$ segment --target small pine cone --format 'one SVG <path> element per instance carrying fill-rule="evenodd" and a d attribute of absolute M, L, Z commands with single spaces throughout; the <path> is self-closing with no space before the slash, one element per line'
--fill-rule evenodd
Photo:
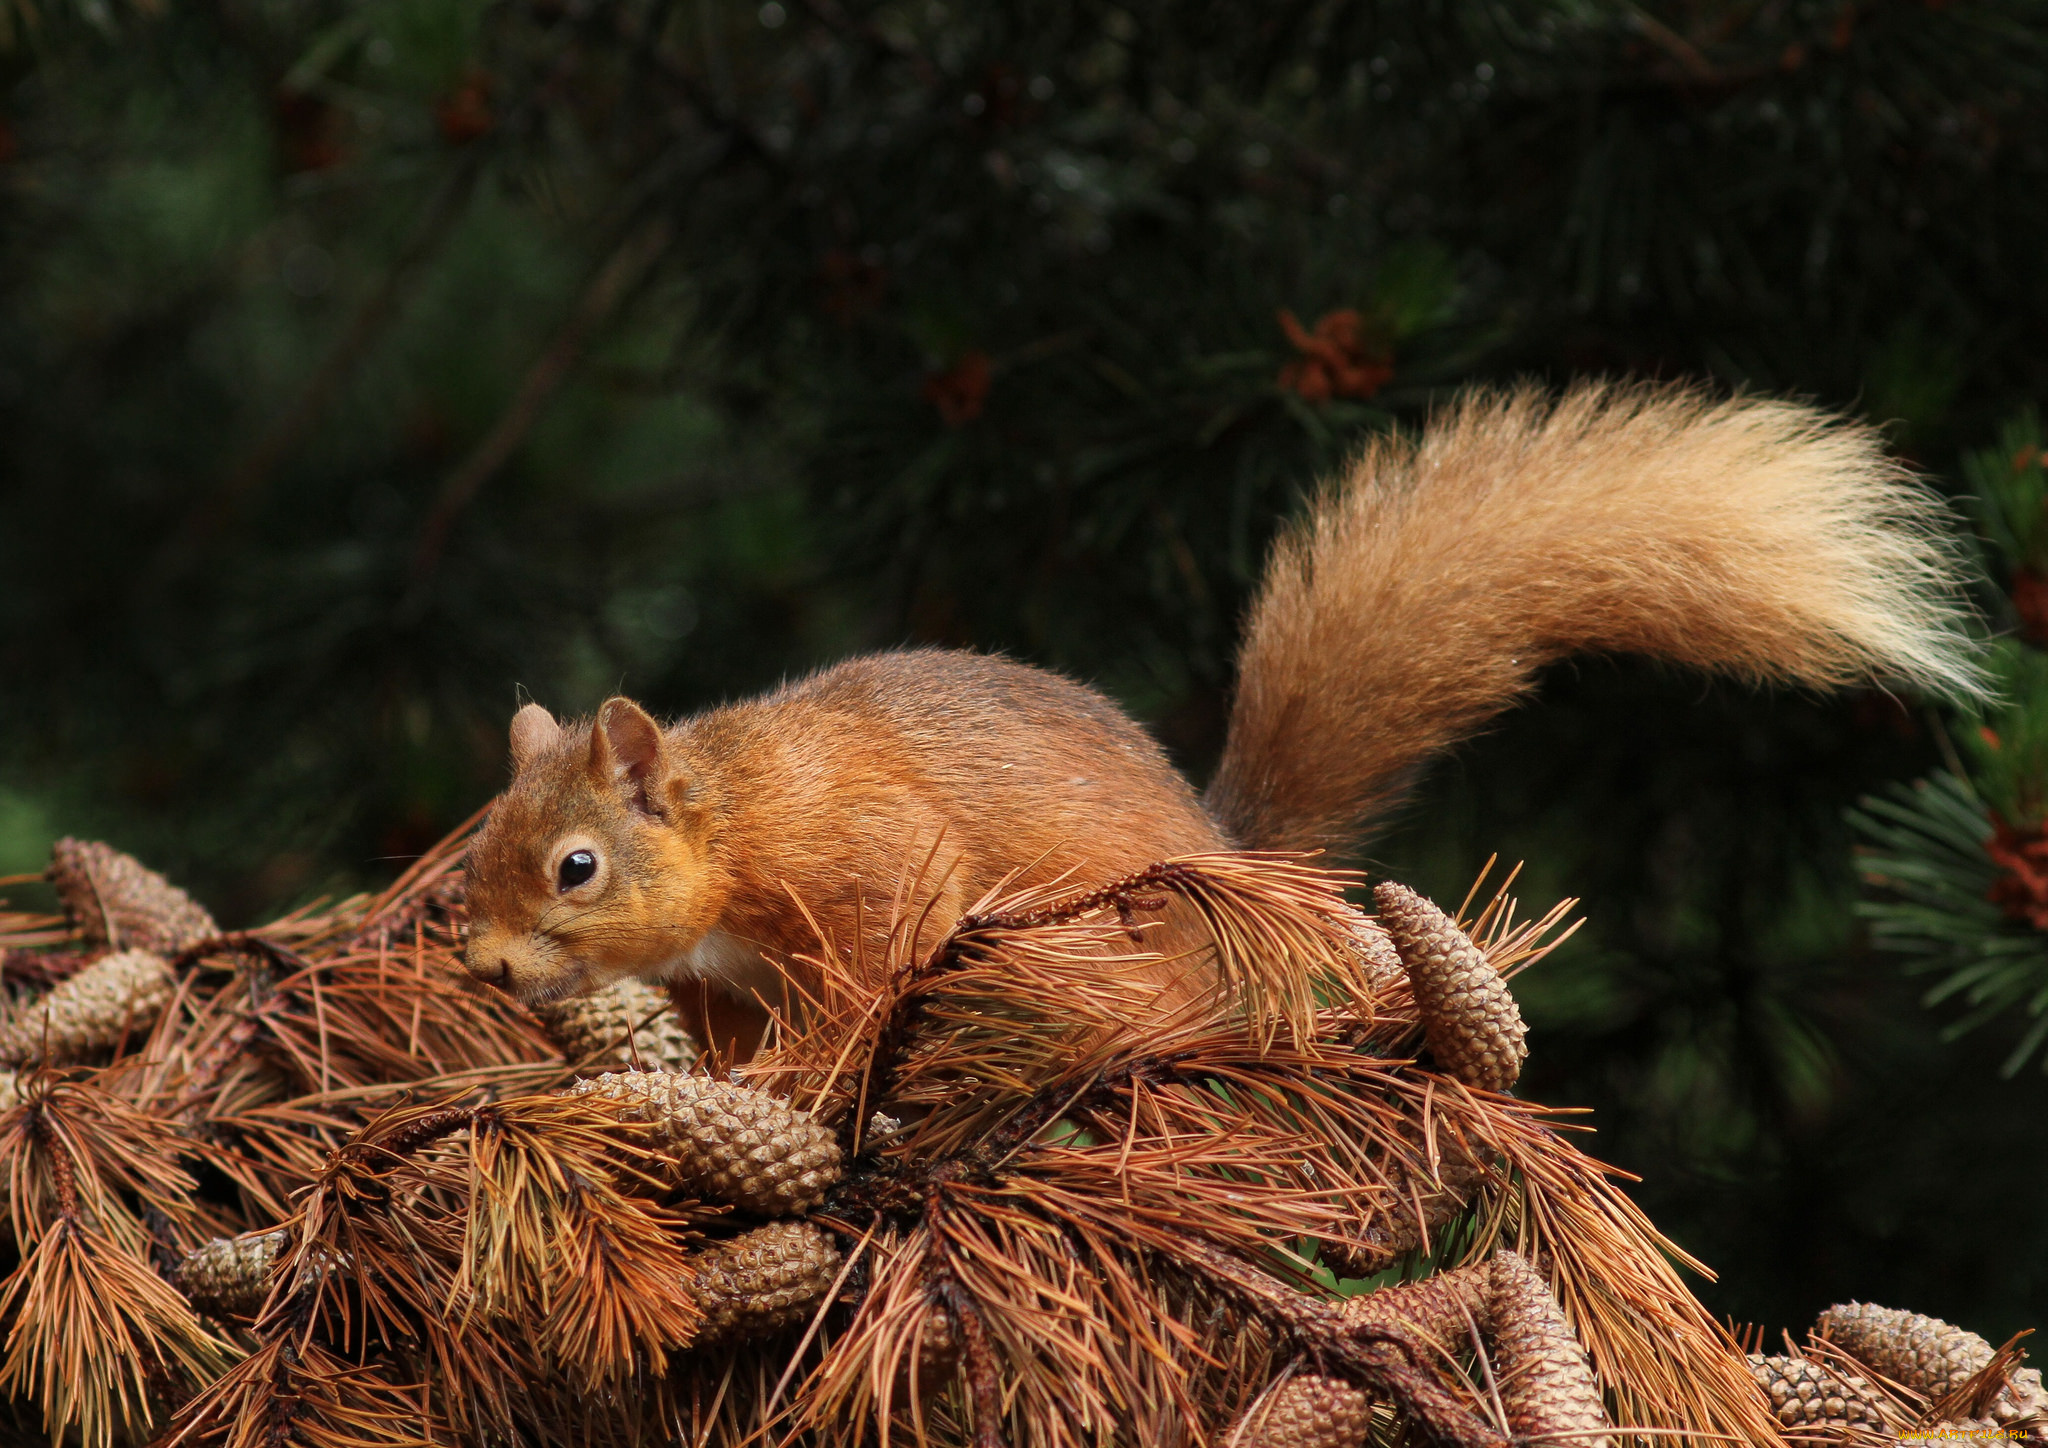
<path fill-rule="evenodd" d="M 695 1277 L 690 1290 L 706 1316 L 693 1344 L 766 1337 L 809 1319 L 830 1290 L 842 1262 L 838 1247 L 826 1231 L 808 1222 L 780 1220 L 694 1255 Z"/>
<path fill-rule="evenodd" d="M 594 1072 L 632 1068 L 636 1059 L 650 1069 L 685 1072 L 698 1060 L 698 1048 L 670 1006 L 666 992 L 644 981 L 626 978 L 589 995 L 532 1007 L 548 1034 L 568 1062 Z"/>
<path fill-rule="evenodd" d="M 21 1098 L 17 1073 L 10 1070 L 0 1070 L 0 1111 L 5 1111 L 19 1104 Z"/>
<path fill-rule="evenodd" d="M 274 1231 L 250 1236 L 214 1239 L 191 1252 L 178 1267 L 174 1280 L 195 1307 L 216 1316 L 252 1317 L 260 1311 L 267 1295 L 271 1268 L 286 1243 L 286 1232 Z"/>
<path fill-rule="evenodd" d="M 1369 1248 L 1334 1242 L 1325 1245 L 1332 1264 L 1351 1277 L 1368 1277 L 1386 1269 L 1400 1257 L 1424 1245 L 1425 1230 L 1432 1235 L 1464 1209 L 1486 1176 L 1482 1169 L 1461 1154 L 1447 1151 L 1439 1162 L 1436 1177 L 1420 1176 L 1398 1162 L 1387 1163 L 1386 1171 L 1391 1190 L 1388 1207 L 1382 1218 L 1366 1230 Z"/>
<path fill-rule="evenodd" d="M 1447 1352 L 1455 1353 L 1469 1346 L 1472 1327 L 1484 1325 L 1493 1272 L 1491 1261 L 1441 1272 L 1415 1282 L 1388 1286 L 1346 1299 L 1339 1310 L 1346 1323 L 1409 1329 Z"/>
<path fill-rule="evenodd" d="M 955 1380 L 963 1355 L 962 1343 L 956 1339 L 951 1314 L 942 1306 L 930 1304 L 925 1312 L 915 1340 L 914 1350 L 906 1354 L 896 1367 L 892 1396 L 904 1400 L 912 1389 L 912 1367 L 916 1373 L 916 1389 L 921 1400 L 928 1402 Z"/>
<path fill-rule="evenodd" d="M 147 949 L 170 957 L 197 941 L 220 933 L 211 915 L 185 892 L 128 855 L 100 841 L 83 841 L 66 837 L 53 844 L 49 876 L 64 907 L 85 940 L 119 949 Z"/>
<path fill-rule="evenodd" d="M 1368 1394 L 1339 1379 L 1311 1374 L 1296 1375 L 1247 1409 L 1223 1440 L 1234 1448 L 1360 1448 L 1365 1443 L 1371 1417 L 1372 1400 Z"/>
<path fill-rule="evenodd" d="M 1379 918 L 1409 972 L 1428 1047 L 1439 1065 L 1456 1079 L 1487 1090 L 1504 1091 L 1514 1084 L 1527 1054 L 1524 1023 L 1510 990 L 1476 945 L 1441 910 L 1413 891 L 1394 882 L 1383 882 L 1374 889 Z"/>
<path fill-rule="evenodd" d="M 1401 959 L 1383 925 L 1362 911 L 1353 910 L 1348 921 L 1351 938 L 1347 943 L 1377 995 L 1382 996 L 1407 973 Z"/>
<path fill-rule="evenodd" d="M 1797 1356 L 1749 1354 L 1748 1361 L 1753 1376 L 1770 1399 L 1773 1416 L 1787 1429 L 1865 1427 L 1882 1431 L 1884 1425 L 1877 1407 L 1877 1395 L 1870 1384 L 1860 1376 L 1839 1376 L 1821 1364 Z"/>
<path fill-rule="evenodd" d="M 1493 1259 L 1488 1308 L 1489 1341 L 1510 1429 L 1517 1438 L 1555 1437 L 1578 1448 L 1610 1448 L 1603 1431 L 1610 1428 L 1601 1392 L 1584 1351 L 1549 1288 L 1523 1257 L 1505 1249 Z"/>
<path fill-rule="evenodd" d="M 125 1036 L 135 1041 L 148 1031 L 176 990 L 175 979 L 163 958 L 144 950 L 128 950 L 106 955 L 29 1005 L 0 1031 L 0 1059 L 17 1065 L 40 1059 L 55 1063 L 82 1060 L 114 1045 Z"/>
<path fill-rule="evenodd" d="M 682 1184 L 711 1198 L 765 1216 L 796 1216 L 817 1205 L 842 1174 L 841 1152 L 833 1136 L 806 1113 L 760 1091 L 703 1076 L 673 1072 L 626 1072 L 606 1074 L 579 1082 L 570 1091 L 634 1103 L 624 1118 L 660 1123 L 670 1143 L 672 1161 Z"/>
<path fill-rule="evenodd" d="M 955 1333 L 951 1313 L 943 1307 L 935 1307 L 926 1315 L 918 1343 L 918 1374 L 920 1386 L 928 1392 L 936 1391 L 954 1376 L 963 1355 L 962 1346 Z"/>

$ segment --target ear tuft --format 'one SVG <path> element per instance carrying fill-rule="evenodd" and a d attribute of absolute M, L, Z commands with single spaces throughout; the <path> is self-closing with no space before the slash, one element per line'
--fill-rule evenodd
<path fill-rule="evenodd" d="M 615 697 L 603 704 L 592 732 L 592 768 L 625 790 L 634 806 L 648 813 L 661 813 L 657 805 L 663 774 L 660 728 L 641 706 L 623 697 Z"/>
<path fill-rule="evenodd" d="M 515 774 L 524 771 L 539 755 L 559 741 L 562 732 L 559 724 L 547 710 L 538 704 L 530 702 L 516 712 L 510 727 L 510 750 Z"/>

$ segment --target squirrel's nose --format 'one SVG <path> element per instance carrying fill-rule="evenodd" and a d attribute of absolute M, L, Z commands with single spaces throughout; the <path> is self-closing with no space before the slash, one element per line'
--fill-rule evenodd
<path fill-rule="evenodd" d="M 502 935 L 497 938 L 478 941 L 473 937 L 463 959 L 464 972 L 479 985 L 494 987 L 509 991 L 512 987 L 514 969 L 512 956 L 518 952 L 510 948 Z"/>

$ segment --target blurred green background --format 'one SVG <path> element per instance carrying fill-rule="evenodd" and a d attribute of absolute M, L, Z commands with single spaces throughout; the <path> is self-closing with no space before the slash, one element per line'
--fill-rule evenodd
<path fill-rule="evenodd" d="M 1269 534 L 1348 447 L 1474 380 L 1632 373 L 1806 396 L 1886 424 L 1900 450 L 1939 478 L 2048 388 L 2048 21 L 2036 0 L 1271 0 L 1136 0 L 1128 5 L 856 0 L 0 0 L 0 872 L 38 868 L 58 832 L 106 836 L 190 884 L 230 923 L 387 877 L 499 786 L 505 723 L 522 693 L 574 712 L 619 689 L 681 713 L 861 648 L 921 640 L 1005 650 L 1100 683 L 1146 720 L 1198 777 L 1218 751 L 1235 625 Z M 1798 1331 L 1830 1300 L 1861 1297 L 1950 1317 L 1996 1339 L 2048 1317 L 2048 1076 L 1998 1074 L 2018 1021 L 1945 1040 L 1946 1019 L 1862 933 L 1846 807 L 1939 762 L 1940 716 L 1913 698 L 1761 695 L 1620 660 L 1560 668 L 1533 704 L 1438 767 L 1372 862 L 1454 899 L 1490 853 L 1527 860 L 1524 897 L 1583 896 L 1590 927 L 1525 982 L 1535 1098 L 1596 1107 L 1599 1152 L 1636 1173 L 1656 1220 L 1724 1274 L 1702 1293 L 1717 1313 Z M 1304 397 L 1290 331 L 1350 311 L 1351 396 Z"/>

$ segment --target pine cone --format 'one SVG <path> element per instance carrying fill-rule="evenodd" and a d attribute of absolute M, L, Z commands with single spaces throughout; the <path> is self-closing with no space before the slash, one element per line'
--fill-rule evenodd
<path fill-rule="evenodd" d="M 1359 910 L 1353 910 L 1349 920 L 1351 939 L 1347 942 L 1351 952 L 1361 965 L 1376 994 L 1382 996 L 1406 974 L 1405 967 L 1386 930 L 1379 921 Z"/>
<path fill-rule="evenodd" d="M 1941 1320 L 1912 1312 L 1861 1303 L 1831 1306 L 1818 1318 L 1815 1329 L 1879 1374 L 1913 1389 L 1937 1403 L 1989 1365 L 1995 1351 L 1987 1339 Z M 2043 1396 L 2039 1369 L 2018 1370 L 1990 1407 L 1993 1420 L 2002 1424 L 2048 1412 L 2048 1397 Z"/>
<path fill-rule="evenodd" d="M 1349 1277 L 1372 1277 L 1424 1243 L 1425 1229 L 1432 1235 L 1464 1209 L 1486 1176 L 1481 1168 L 1444 1142 L 1435 1178 L 1416 1173 L 1398 1161 L 1387 1162 L 1385 1170 L 1391 1190 L 1385 1215 L 1365 1231 L 1370 1248 L 1337 1242 L 1326 1243 L 1325 1251 L 1333 1265 Z"/>
<path fill-rule="evenodd" d="M 939 1390 L 954 1376 L 963 1356 L 962 1345 L 956 1337 L 951 1313 L 943 1307 L 936 1307 L 927 1314 L 918 1342 L 918 1375 L 920 1387 L 928 1394 Z"/>
<path fill-rule="evenodd" d="M 1372 1400 L 1366 1393 L 1339 1379 L 1310 1374 L 1293 1376 L 1263 1400 L 1248 1408 L 1224 1440 L 1235 1448 L 1362 1448 L 1370 1424 Z"/>
<path fill-rule="evenodd" d="M 1340 1309 L 1346 1323 L 1407 1328 L 1452 1354 L 1469 1347 L 1472 1327 L 1484 1327 L 1493 1273 L 1491 1261 L 1440 1272 L 1419 1281 L 1388 1286 L 1346 1299 Z"/>
<path fill-rule="evenodd" d="M 1584 1351 L 1546 1284 L 1523 1257 L 1505 1249 L 1493 1258 L 1488 1307 L 1489 1341 L 1510 1429 L 1517 1438 L 1555 1437 L 1578 1448 L 1609 1448 L 1610 1440 L 1600 1431 L 1610 1428 L 1601 1392 Z"/>
<path fill-rule="evenodd" d="M 2014 1371 L 2008 1390 L 2014 1410 L 2002 1420 L 2008 1422 L 2022 1417 L 2036 1420 L 2031 1428 L 2030 1442 L 2048 1444 L 2048 1388 L 2044 1388 L 2042 1371 L 2034 1367 Z M 1993 1408 L 1995 1418 L 2005 1407 L 2006 1393 L 2002 1395 Z"/>
<path fill-rule="evenodd" d="M 270 1270 L 286 1244 L 287 1234 L 280 1230 L 249 1236 L 213 1239 L 187 1255 L 174 1274 L 174 1281 L 195 1308 L 216 1316 L 252 1317 L 260 1311 L 267 1296 Z"/>
<path fill-rule="evenodd" d="M 2020 1448 L 2041 1448 L 2048 1443 L 2048 1422 L 2041 1415 L 2048 1412 L 2048 1406 L 2036 1398 L 2033 1410 L 2001 1418 L 1995 1408 L 1991 1417 L 1981 1418 L 1960 1417 L 1944 1420 L 1931 1426 L 1945 1436 L 1966 1434 L 1978 1443 L 1994 1445 L 2016 1445 Z M 1923 1427 L 1917 1430 L 1924 1435 L 1929 1431 Z M 2023 1400 L 2026 1396 L 2024 1390 L 2020 1395 Z M 1923 1436 L 1922 1443 L 1929 1441 Z"/>
<path fill-rule="evenodd" d="M 698 1059 L 699 1049 L 676 1016 L 664 991 L 646 982 L 629 977 L 588 995 L 532 1007 L 567 1062 L 593 1072 L 632 1068 L 637 1060 L 653 1070 L 687 1071 Z"/>
<path fill-rule="evenodd" d="M 690 1289 L 706 1316 L 694 1343 L 698 1345 L 734 1338 L 753 1339 L 771 1335 L 809 1319 L 828 1293 L 840 1267 L 841 1255 L 830 1234 L 809 1222 L 783 1221 L 769 1224 L 708 1249 L 691 1258 L 696 1274 Z"/>
<path fill-rule="evenodd" d="M 1938 1401 L 1990 1363 L 1994 1349 L 1984 1338 L 1942 1321 L 1919 1314 L 1862 1303 L 1834 1305 L 1821 1314 L 1815 1325 L 1820 1333 L 1882 1375 Z"/>
<path fill-rule="evenodd" d="M 956 1339 L 951 1315 L 945 1307 L 933 1304 L 926 1309 L 913 1350 L 897 1362 L 891 1397 L 906 1402 L 912 1390 L 912 1366 L 916 1371 L 916 1390 L 921 1401 L 927 1402 L 946 1389 L 956 1376 L 964 1354 L 961 1343 Z"/>
<path fill-rule="evenodd" d="M 10 1070 L 0 1070 L 0 1111 L 9 1110 L 21 1100 L 17 1073 Z"/>
<path fill-rule="evenodd" d="M 1525 1027 L 1510 990 L 1474 943 L 1441 910 L 1407 887 L 1384 881 L 1374 889 L 1378 914 L 1410 976 L 1428 1047 L 1439 1066 L 1461 1082 L 1488 1090 L 1504 1091 L 1513 1085 L 1526 1058 Z"/>
<path fill-rule="evenodd" d="M 1748 1361 L 1753 1376 L 1770 1399 L 1773 1413 L 1779 1423 L 1788 1429 L 1865 1427 L 1879 1430 L 1883 1428 L 1875 1390 L 1862 1376 L 1839 1376 L 1820 1364 L 1803 1358 L 1780 1355 L 1749 1354 Z"/>
<path fill-rule="evenodd" d="M 765 1216 L 796 1216 L 818 1204 L 842 1174 L 841 1152 L 833 1136 L 806 1113 L 762 1092 L 728 1082 L 670 1072 L 620 1072 L 578 1082 L 570 1091 L 634 1103 L 624 1119 L 656 1121 L 663 1127 L 672 1147 L 672 1161 L 682 1184 L 711 1198 Z"/>
<path fill-rule="evenodd" d="M 119 949 L 147 949 L 170 957 L 197 941 L 220 933 L 211 915 L 186 893 L 127 854 L 99 841 L 83 841 L 67 837 L 54 843 L 49 876 L 64 907 L 85 940 Z"/>
<path fill-rule="evenodd" d="M 118 1043 L 125 1036 L 134 1041 L 146 1034 L 175 992 L 175 979 L 163 958 L 144 950 L 124 950 L 103 957 L 30 1004 L 0 1031 L 0 1059 L 17 1065 L 41 1059 L 56 1063 L 85 1059 Z"/>

